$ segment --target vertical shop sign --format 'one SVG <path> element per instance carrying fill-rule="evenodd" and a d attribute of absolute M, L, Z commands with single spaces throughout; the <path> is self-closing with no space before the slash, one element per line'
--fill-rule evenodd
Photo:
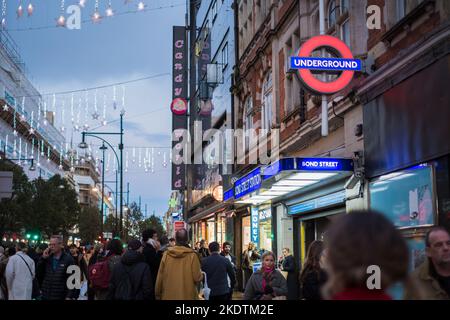
<path fill-rule="evenodd" d="M 172 161 L 172 190 L 184 190 L 186 186 L 186 164 L 182 161 L 178 161 L 184 157 L 182 147 L 183 141 L 182 134 L 187 128 L 187 118 L 186 114 L 187 110 L 187 84 L 187 64 L 188 60 L 187 53 L 186 30 L 184 26 L 173 26 L 173 77 L 172 96 L 173 100 L 171 105 L 172 115 L 172 123 L 173 137 L 172 148 L 173 152 Z"/>
<path fill-rule="evenodd" d="M 257 247 L 259 244 L 259 212 L 257 208 L 255 207 L 251 207 L 251 241 L 256 244 Z"/>

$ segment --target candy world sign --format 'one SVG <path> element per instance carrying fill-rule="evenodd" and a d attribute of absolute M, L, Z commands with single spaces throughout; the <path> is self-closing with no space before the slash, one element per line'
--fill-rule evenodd
<path fill-rule="evenodd" d="M 350 48 L 340 39 L 327 35 L 320 35 L 312 38 L 305 43 L 300 49 L 297 56 L 291 57 L 289 66 L 293 69 L 298 69 L 302 83 L 312 92 L 320 94 L 333 94 L 342 90 L 350 84 L 354 76 L 354 71 L 361 71 L 361 61 L 354 58 Z M 342 72 L 336 79 L 329 82 L 321 80 L 313 74 L 313 70 L 320 72 Z M 324 48 L 329 52 L 334 54 L 340 58 L 330 57 L 311 57 L 312 53 L 320 48 Z"/>

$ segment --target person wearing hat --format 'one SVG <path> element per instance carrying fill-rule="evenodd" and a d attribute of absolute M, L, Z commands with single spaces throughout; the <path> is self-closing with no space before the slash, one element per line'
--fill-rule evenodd
<path fill-rule="evenodd" d="M 150 269 L 142 253 L 143 247 L 142 243 L 138 240 L 131 240 L 128 244 L 128 250 L 123 255 L 120 262 L 114 267 L 109 285 L 108 300 L 154 300 L 153 285 Z"/>

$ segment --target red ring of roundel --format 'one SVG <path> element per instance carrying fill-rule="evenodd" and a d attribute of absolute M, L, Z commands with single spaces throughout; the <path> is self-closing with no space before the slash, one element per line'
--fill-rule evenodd
<path fill-rule="evenodd" d="M 306 86 L 313 91 L 324 94 L 332 94 L 340 91 L 349 85 L 354 75 L 354 71 L 343 71 L 339 78 L 331 82 L 323 82 L 313 76 L 312 72 L 308 69 L 299 69 L 299 73 L 300 77 Z M 339 39 L 328 35 L 323 35 L 310 38 L 300 49 L 298 55 L 300 57 L 309 57 L 313 51 L 320 47 L 329 47 L 335 49 L 341 56 L 341 58 L 348 59 L 354 59 L 351 51 L 345 43 Z"/>

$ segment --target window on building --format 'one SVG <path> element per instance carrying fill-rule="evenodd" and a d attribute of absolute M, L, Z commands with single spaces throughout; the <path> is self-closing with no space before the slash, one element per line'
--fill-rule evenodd
<path fill-rule="evenodd" d="M 253 106 L 252 97 L 251 95 L 246 99 L 244 107 L 244 128 L 245 140 L 246 150 L 248 150 L 250 138 L 249 140 L 249 133 L 248 131 L 253 128 Z"/>
<path fill-rule="evenodd" d="M 216 0 L 214 0 L 214 1 L 211 8 L 211 15 L 212 23 L 214 23 L 217 17 L 218 5 Z"/>
<path fill-rule="evenodd" d="M 412 11 L 415 7 L 419 5 L 424 0 L 396 0 L 396 10 L 397 16 L 396 14 L 397 21 L 401 20 L 403 18 Z"/>
<path fill-rule="evenodd" d="M 329 2 L 328 11 L 328 27 L 330 28 L 336 25 L 336 23 L 338 15 L 339 8 L 336 3 L 336 0 L 333 0 Z"/>
<path fill-rule="evenodd" d="M 349 0 L 334 0 L 330 1 L 328 9 L 328 27 L 334 29 L 331 35 L 339 38 L 347 44 L 351 49 L 350 25 L 350 21 L 348 13 L 349 13 Z M 345 15 L 347 18 L 342 22 L 341 17 Z"/>
<path fill-rule="evenodd" d="M 271 71 L 269 71 L 263 84 L 263 93 L 262 95 L 263 99 L 262 106 L 262 114 L 263 120 L 262 125 L 262 129 L 266 129 L 270 131 L 272 126 L 272 102 L 273 98 L 272 89 L 272 76 Z"/>
<path fill-rule="evenodd" d="M 221 52 L 222 67 L 223 69 L 221 70 L 225 70 L 227 68 L 228 64 L 228 43 L 225 43 L 223 48 Z"/>

